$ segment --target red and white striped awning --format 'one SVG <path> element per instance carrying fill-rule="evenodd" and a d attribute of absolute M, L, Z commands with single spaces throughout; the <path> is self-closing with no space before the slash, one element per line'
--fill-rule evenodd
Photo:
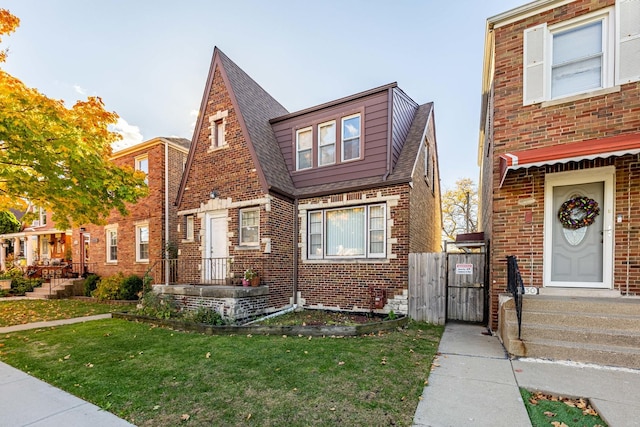
<path fill-rule="evenodd" d="M 570 143 L 526 150 L 505 153 L 500 155 L 500 187 L 510 170 L 578 161 L 640 153 L 640 134 L 636 133 L 605 138 Z"/>

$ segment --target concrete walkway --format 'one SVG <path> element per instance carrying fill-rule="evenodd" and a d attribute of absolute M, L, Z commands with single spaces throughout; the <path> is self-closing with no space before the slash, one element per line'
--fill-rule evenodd
<path fill-rule="evenodd" d="M 640 371 L 596 366 L 528 359 L 510 360 L 497 337 L 484 334 L 487 328 L 475 325 L 449 323 L 446 327 L 439 348 L 439 356 L 429 377 L 429 383 L 425 388 L 414 418 L 414 427 L 473 426 L 531 426 L 530 422 L 519 392 L 519 387 L 558 395 L 574 397 L 587 397 L 603 419 L 611 427 L 640 426 Z"/>
<path fill-rule="evenodd" d="M 55 387 L 50 385 L 4 363 L 0 362 L 0 426 L 60 427 L 77 426 L 106 427 L 124 427 L 133 425 L 98 407 Z M 4 334 L 19 331 L 56 326 L 106 318 L 110 318 L 112 314 L 106 314 L 79 318 L 34 323 L 0 328 L 0 333 Z"/>

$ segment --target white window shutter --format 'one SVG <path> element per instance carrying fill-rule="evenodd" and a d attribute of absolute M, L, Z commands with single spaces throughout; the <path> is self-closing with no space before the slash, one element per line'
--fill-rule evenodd
<path fill-rule="evenodd" d="M 524 33 L 523 81 L 523 105 L 528 105 L 544 101 L 545 99 L 545 42 L 547 30 L 546 23 L 526 29 Z"/>
<path fill-rule="evenodd" d="M 616 5 L 617 39 L 617 44 L 616 85 L 623 84 L 640 80 L 640 0 L 618 0 Z"/>

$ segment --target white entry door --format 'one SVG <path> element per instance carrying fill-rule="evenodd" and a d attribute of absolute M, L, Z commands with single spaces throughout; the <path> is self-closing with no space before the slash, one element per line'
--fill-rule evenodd
<path fill-rule="evenodd" d="M 227 238 L 227 222 L 226 213 L 215 214 L 207 215 L 206 222 L 207 225 L 205 250 L 203 258 L 203 278 L 208 283 L 212 283 L 223 284 L 227 274 L 227 259 L 228 255 Z"/>
<path fill-rule="evenodd" d="M 545 269 L 545 286 L 562 287 L 611 288 L 613 226 L 612 221 L 612 198 L 613 174 L 605 174 L 594 172 L 581 171 L 569 173 L 550 174 L 546 181 L 545 190 L 545 251 L 544 255 Z M 598 203 L 599 213 L 590 225 L 574 229 L 565 227 L 557 216 L 564 203 L 577 198 L 592 199 Z M 586 211 L 577 208 L 570 216 L 577 221 Z"/>

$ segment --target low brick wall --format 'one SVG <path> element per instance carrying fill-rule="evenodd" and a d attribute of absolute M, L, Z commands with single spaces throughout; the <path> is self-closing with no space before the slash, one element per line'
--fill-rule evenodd
<path fill-rule="evenodd" d="M 269 286 L 249 287 L 216 286 L 178 285 L 154 285 L 152 290 L 156 293 L 171 296 L 181 309 L 196 310 L 201 307 L 214 309 L 225 318 L 238 321 L 259 316 L 266 313 L 268 308 Z"/>

